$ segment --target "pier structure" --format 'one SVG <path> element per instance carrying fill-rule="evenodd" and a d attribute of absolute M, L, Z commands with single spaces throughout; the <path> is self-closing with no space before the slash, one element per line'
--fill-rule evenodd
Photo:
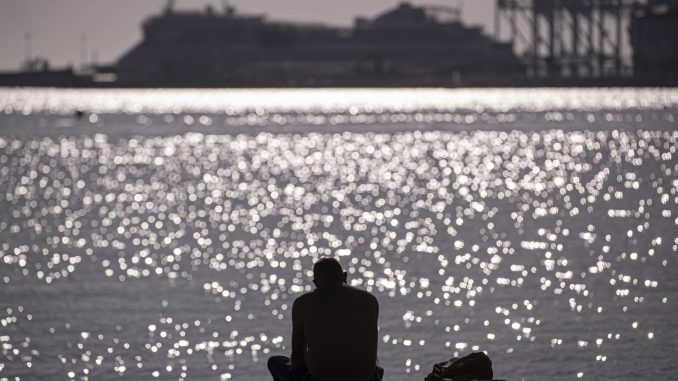
<path fill-rule="evenodd" d="M 630 46 L 627 32 L 633 11 L 645 2 L 640 0 L 497 0 L 495 18 L 495 39 L 507 39 L 502 33 L 502 27 L 507 26 L 508 40 L 525 61 L 529 76 L 535 79 L 619 78 L 632 76 L 632 55 L 626 51 Z"/>

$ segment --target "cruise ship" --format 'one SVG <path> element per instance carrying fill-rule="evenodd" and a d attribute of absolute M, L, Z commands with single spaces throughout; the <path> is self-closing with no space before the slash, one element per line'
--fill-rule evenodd
<path fill-rule="evenodd" d="M 439 6 L 425 7 L 402 3 L 372 19 L 358 18 L 351 28 L 336 28 L 318 24 L 289 23 L 268 21 L 262 16 L 238 14 L 231 6 L 218 13 L 209 7 L 203 12 L 180 12 L 168 7 L 163 14 L 148 19 L 143 25 L 144 39 L 117 62 L 117 80 L 121 85 L 138 86 L 359 86 L 451 86 L 484 82 L 491 78 L 494 82 L 524 73 L 523 66 L 508 44 L 496 43 L 479 29 L 462 25 L 458 9 Z"/>

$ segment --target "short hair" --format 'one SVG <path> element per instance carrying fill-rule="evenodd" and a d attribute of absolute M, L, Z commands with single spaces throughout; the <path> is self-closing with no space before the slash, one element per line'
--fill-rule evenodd
<path fill-rule="evenodd" d="M 332 257 L 322 257 L 315 263 L 313 267 L 314 279 L 329 282 L 342 282 L 343 270 L 339 262 L 336 258 Z"/>

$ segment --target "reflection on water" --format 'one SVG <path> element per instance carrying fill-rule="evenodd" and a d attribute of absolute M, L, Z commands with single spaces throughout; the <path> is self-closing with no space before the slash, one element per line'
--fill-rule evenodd
<path fill-rule="evenodd" d="M 227 135 L 196 133 L 153 135 L 0 136 L 0 339 L 0 378 L 117 379 L 266 379 L 265 357 L 289 350 L 291 300 L 310 288 L 311 264 L 318 255 L 338 254 L 353 284 L 375 293 L 381 304 L 379 357 L 391 380 L 422 379 L 433 363 L 450 356 L 484 349 L 494 361 L 496 376 L 511 379 L 636 379 L 647 375 L 675 377 L 678 368 L 669 356 L 677 338 L 678 319 L 673 314 L 678 283 L 673 275 L 678 247 L 678 187 L 677 130 L 628 128 L 623 118 L 598 131 L 564 129 L 520 130 L 366 132 Z M 586 118 L 586 113 L 573 110 L 574 119 Z M 161 119 L 167 115 L 134 116 Z"/>
<path fill-rule="evenodd" d="M 104 91 L 89 89 L 0 89 L 0 102 L 6 114 L 14 112 L 25 114 L 40 112 L 72 114 L 76 109 L 99 113 L 186 113 L 197 112 L 233 115 L 294 112 L 323 114 L 332 113 L 348 115 L 391 112 L 410 113 L 435 110 L 471 110 L 478 113 L 485 111 L 501 112 L 514 111 L 574 110 L 583 111 L 598 110 L 659 109 L 674 108 L 678 105 L 678 92 L 672 89 L 630 88 L 606 89 L 462 89 L 315 89 L 181 89 L 108 89 Z"/>

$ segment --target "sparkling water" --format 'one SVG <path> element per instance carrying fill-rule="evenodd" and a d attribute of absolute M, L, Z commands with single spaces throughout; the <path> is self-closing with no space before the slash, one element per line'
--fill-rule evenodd
<path fill-rule="evenodd" d="M 291 302 L 312 287 L 310 267 L 318 256 L 336 255 L 349 274 L 349 283 L 374 293 L 380 302 L 379 360 L 388 380 L 422 380 L 436 361 L 485 350 L 493 361 L 495 377 L 511 380 L 602 380 L 675 379 L 678 367 L 673 358 L 678 340 L 677 294 L 678 212 L 678 89 L 342 90 L 93 90 L 3 89 L 0 94 L 0 380 L 267 380 L 266 357 L 290 352 Z"/>

